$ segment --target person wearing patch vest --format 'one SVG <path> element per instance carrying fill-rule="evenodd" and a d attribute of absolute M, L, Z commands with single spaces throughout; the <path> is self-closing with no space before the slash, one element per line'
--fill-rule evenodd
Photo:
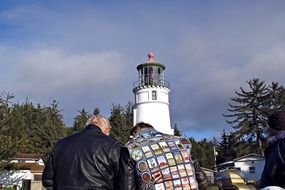
<path fill-rule="evenodd" d="M 131 156 L 134 160 L 136 164 L 136 171 L 138 187 L 137 189 L 146 190 L 168 190 L 172 189 L 195 190 L 207 190 L 207 178 L 204 172 L 200 167 L 198 160 L 190 154 L 191 144 L 189 140 L 181 137 L 161 133 L 157 131 L 149 124 L 141 122 L 138 123 L 132 128 L 131 133 L 132 138 L 126 145 L 128 148 Z"/>

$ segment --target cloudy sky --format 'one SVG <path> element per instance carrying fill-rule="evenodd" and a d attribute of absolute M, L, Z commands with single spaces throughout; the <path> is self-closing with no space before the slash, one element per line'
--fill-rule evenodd
<path fill-rule="evenodd" d="M 171 123 L 177 123 L 182 132 L 188 136 L 196 139 L 218 137 L 223 129 L 230 129 L 222 115 L 226 111 L 229 98 L 235 95 L 233 91 L 241 86 L 245 87 L 247 81 L 253 78 L 259 78 L 268 82 L 276 81 L 284 86 L 285 80 L 285 1 L 281 0 L 241 0 L 237 1 L 219 0 L 215 1 L 185 0 L 130 1 L 124 0 L 120 1 L 62 0 L 33 0 L 0 0 L 0 91 L 12 92 L 15 96 L 15 101 L 22 102 L 28 97 L 32 102 L 47 105 L 53 100 L 57 100 L 67 125 L 71 126 L 74 117 L 82 107 L 91 113 L 96 106 L 101 109 L 102 114 L 109 116 L 112 104 L 126 105 L 128 101 L 134 102 L 134 96 L 132 92 L 133 84 L 137 79 L 136 66 L 146 61 L 148 52 L 152 50 L 155 54 L 155 59 L 166 66 L 166 79 L 171 85 L 170 101 Z"/>

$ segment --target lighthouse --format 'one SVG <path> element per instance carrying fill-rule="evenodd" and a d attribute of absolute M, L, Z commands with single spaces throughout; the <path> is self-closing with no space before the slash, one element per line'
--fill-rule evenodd
<path fill-rule="evenodd" d="M 170 89 L 168 83 L 165 81 L 164 76 L 165 66 L 154 60 L 154 55 L 151 51 L 148 55 L 148 62 L 144 63 L 137 66 L 138 76 L 138 81 L 135 82 L 133 91 L 135 95 L 135 103 L 133 109 L 133 119 L 134 125 L 139 122 L 143 122 L 151 124 L 157 131 L 167 134 L 173 135 L 174 131 L 171 127 L 170 121 L 169 106 L 169 97 Z"/>

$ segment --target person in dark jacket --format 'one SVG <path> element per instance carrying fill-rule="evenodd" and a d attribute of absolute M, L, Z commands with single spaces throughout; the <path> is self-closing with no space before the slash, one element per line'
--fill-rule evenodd
<path fill-rule="evenodd" d="M 149 124 L 141 122 L 132 127 L 131 134 L 134 138 L 126 144 L 130 152 L 131 156 L 136 162 L 136 169 L 138 185 L 138 189 L 145 190 L 166 190 L 170 189 L 201 190 L 207 190 L 208 183 L 207 178 L 198 161 L 195 157 L 190 154 L 191 144 L 188 139 L 176 136 L 164 134 L 157 131 Z"/>
<path fill-rule="evenodd" d="M 260 183 L 260 188 L 263 188 L 269 186 L 276 186 L 280 187 L 285 188 L 285 111 L 277 111 L 279 112 L 275 112 L 269 117 L 268 121 L 269 129 L 268 128 L 269 135 L 268 142 L 268 146 L 265 151 L 265 164 Z"/>
<path fill-rule="evenodd" d="M 111 190 L 116 189 L 121 190 L 134 190 L 136 184 L 135 179 L 134 164 L 129 154 L 128 149 L 109 136 L 111 128 L 108 120 L 100 115 L 96 115 L 89 119 L 85 128 L 78 132 L 62 139 L 57 142 L 44 168 L 42 180 L 44 187 L 49 190 L 95 190 Z"/>

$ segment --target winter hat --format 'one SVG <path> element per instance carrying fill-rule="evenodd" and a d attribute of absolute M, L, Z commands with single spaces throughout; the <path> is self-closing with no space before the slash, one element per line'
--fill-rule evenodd
<path fill-rule="evenodd" d="M 271 115 L 270 116 L 268 120 L 268 123 L 269 127 L 279 131 L 284 130 L 285 130 L 285 111 L 278 111 L 276 112 L 275 112 Z"/>

